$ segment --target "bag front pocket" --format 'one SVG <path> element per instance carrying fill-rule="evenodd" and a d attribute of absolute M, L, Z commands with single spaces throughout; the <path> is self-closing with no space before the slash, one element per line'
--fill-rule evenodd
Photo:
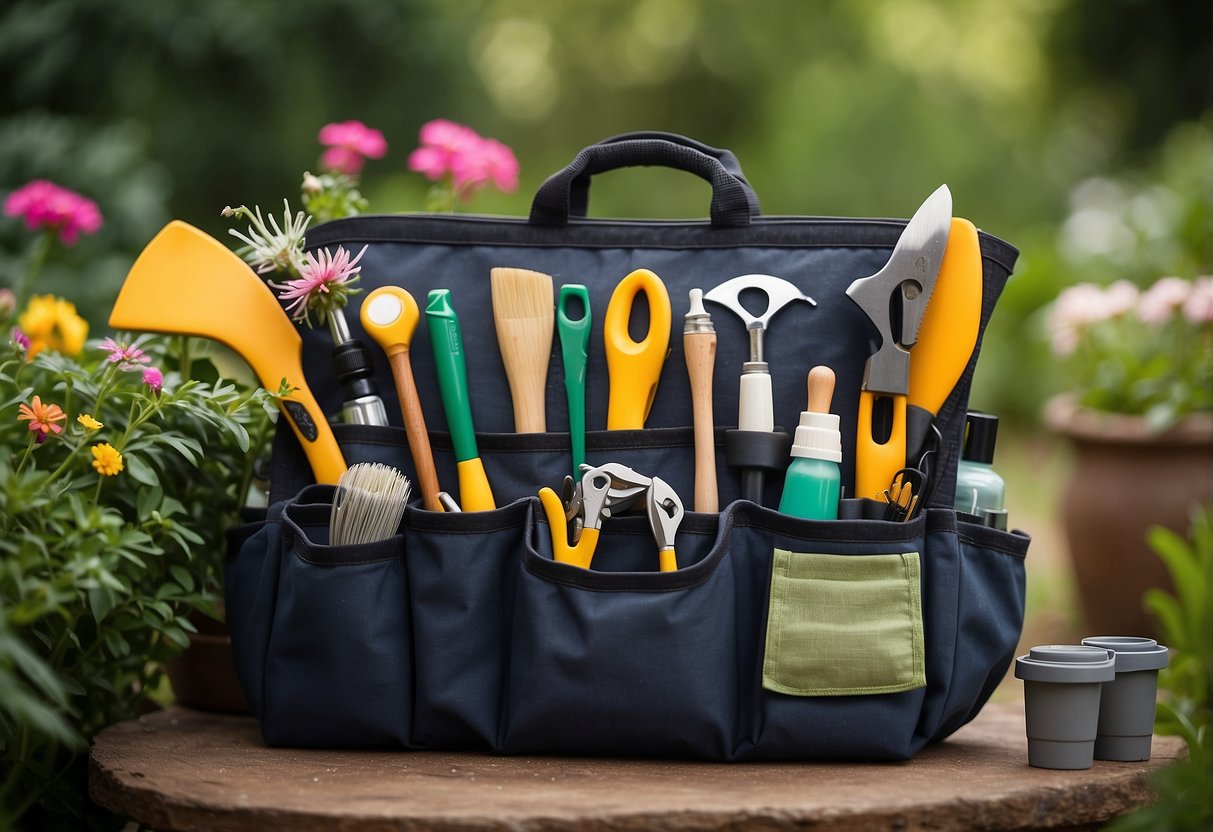
<path fill-rule="evenodd" d="M 403 556 L 404 538 L 400 535 L 374 543 L 345 546 L 328 546 L 329 504 L 321 502 L 287 504 L 283 515 L 282 552 L 273 625 L 266 658 L 263 734 L 270 745 L 325 747 L 356 747 L 407 746 L 409 739 L 412 692 L 412 642 Z M 306 490 L 312 497 L 326 491 L 331 501 L 331 488 L 315 487 Z"/>
<path fill-rule="evenodd" d="M 925 686 L 925 674 L 919 554 L 915 552 L 881 555 L 830 555 L 774 549 L 763 668 L 763 687 L 770 691 L 799 696 L 855 695 L 897 693 Z"/>
<path fill-rule="evenodd" d="M 733 567 L 718 533 L 716 515 L 687 516 L 678 532 L 679 570 L 658 573 L 656 547 L 644 518 L 613 518 L 605 529 L 592 571 L 552 560 L 549 526 L 537 522 L 537 547 L 524 550 L 514 610 L 505 741 L 506 751 L 527 753 L 539 751 L 726 759 L 731 753 L 737 716 L 737 665 Z M 601 561 L 649 565 L 649 571 L 597 571 Z"/>

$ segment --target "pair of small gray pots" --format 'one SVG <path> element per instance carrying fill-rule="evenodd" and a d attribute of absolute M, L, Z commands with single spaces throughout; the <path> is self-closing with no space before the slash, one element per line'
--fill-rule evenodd
<path fill-rule="evenodd" d="M 1024 681 L 1029 764 L 1034 767 L 1073 770 L 1090 768 L 1094 759 L 1114 761 L 1141 761 L 1150 759 L 1158 673 L 1168 662 L 1167 649 L 1152 639 L 1122 636 L 1085 637 L 1081 645 L 1047 645 L 1032 648 L 1028 655 L 1017 658 L 1015 675 Z"/>

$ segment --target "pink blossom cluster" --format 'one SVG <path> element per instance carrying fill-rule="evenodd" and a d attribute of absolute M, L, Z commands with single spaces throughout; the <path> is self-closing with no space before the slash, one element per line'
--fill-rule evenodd
<path fill-rule="evenodd" d="M 1162 326 L 1178 314 L 1194 325 L 1213 323 L 1213 276 L 1202 276 L 1189 281 L 1176 277 L 1163 277 L 1143 292 L 1127 281 L 1121 280 L 1105 287 L 1090 283 L 1078 284 L 1062 291 L 1050 309 L 1048 316 L 1048 328 L 1054 352 L 1063 356 L 1072 354 L 1077 348 L 1083 331 L 1093 324 L 1132 314 L 1139 320 L 1151 326 Z"/>
<path fill-rule="evenodd" d="M 94 234 L 102 225 L 102 216 L 95 202 L 46 180 L 34 180 L 9 194 L 4 203 L 4 212 L 6 216 L 22 218 L 30 230 L 48 229 L 56 232 L 64 245 L 74 245 L 81 233 Z"/>
<path fill-rule="evenodd" d="M 438 181 L 449 175 L 456 191 L 466 193 L 490 182 L 502 192 L 513 192 L 518 186 L 519 164 L 512 150 L 497 140 L 482 137 L 471 128 L 448 120 L 436 119 L 423 125 L 418 136 L 422 145 L 411 153 L 408 162 L 409 169 L 421 173 L 433 181 Z"/>
<path fill-rule="evenodd" d="M 330 123 L 321 128 L 318 137 L 320 143 L 326 147 L 321 159 L 321 164 L 326 169 L 350 175 L 360 173 L 366 158 L 379 159 L 386 154 L 388 146 L 382 132 L 367 126 L 362 121 L 350 120 L 344 122 Z"/>

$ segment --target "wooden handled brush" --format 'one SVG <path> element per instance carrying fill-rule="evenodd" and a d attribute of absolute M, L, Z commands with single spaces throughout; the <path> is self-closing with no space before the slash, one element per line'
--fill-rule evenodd
<path fill-rule="evenodd" d="M 553 280 L 550 275 L 522 269 L 494 267 L 491 271 L 491 287 L 494 319 L 499 346 L 512 396 L 516 433 L 546 432 L 545 401 L 547 374 L 554 328 L 554 297 Z"/>

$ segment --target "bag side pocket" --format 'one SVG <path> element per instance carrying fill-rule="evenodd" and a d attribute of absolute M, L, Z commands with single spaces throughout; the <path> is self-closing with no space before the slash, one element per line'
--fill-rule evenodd
<path fill-rule="evenodd" d="M 925 672 L 919 554 L 915 552 L 881 555 L 831 555 L 774 550 L 763 669 L 763 687 L 768 690 L 798 696 L 824 696 L 896 693 L 925 686 Z"/>
<path fill-rule="evenodd" d="M 276 606 L 265 671 L 265 705 L 261 728 L 267 742 L 273 745 L 323 747 L 399 747 L 408 745 L 412 707 L 412 642 L 402 534 L 370 544 L 328 546 L 329 504 L 288 504 L 284 510 L 281 559 Z"/>
<path fill-rule="evenodd" d="M 1025 561 L 1031 537 L 1020 532 L 1008 532 L 962 522 L 957 524 L 960 561 L 955 662 L 946 707 L 932 740 L 943 739 L 974 718 L 1006 674 L 1022 631 L 1025 599 Z"/>
<path fill-rule="evenodd" d="M 241 687 L 253 713 L 260 718 L 264 712 L 264 670 L 277 596 L 281 538 L 281 524 L 277 516 L 281 509 L 280 504 L 271 510 L 268 522 L 251 524 L 238 533 L 229 532 L 229 540 L 232 545 L 225 568 L 225 618 L 231 637 L 233 660 Z"/>

